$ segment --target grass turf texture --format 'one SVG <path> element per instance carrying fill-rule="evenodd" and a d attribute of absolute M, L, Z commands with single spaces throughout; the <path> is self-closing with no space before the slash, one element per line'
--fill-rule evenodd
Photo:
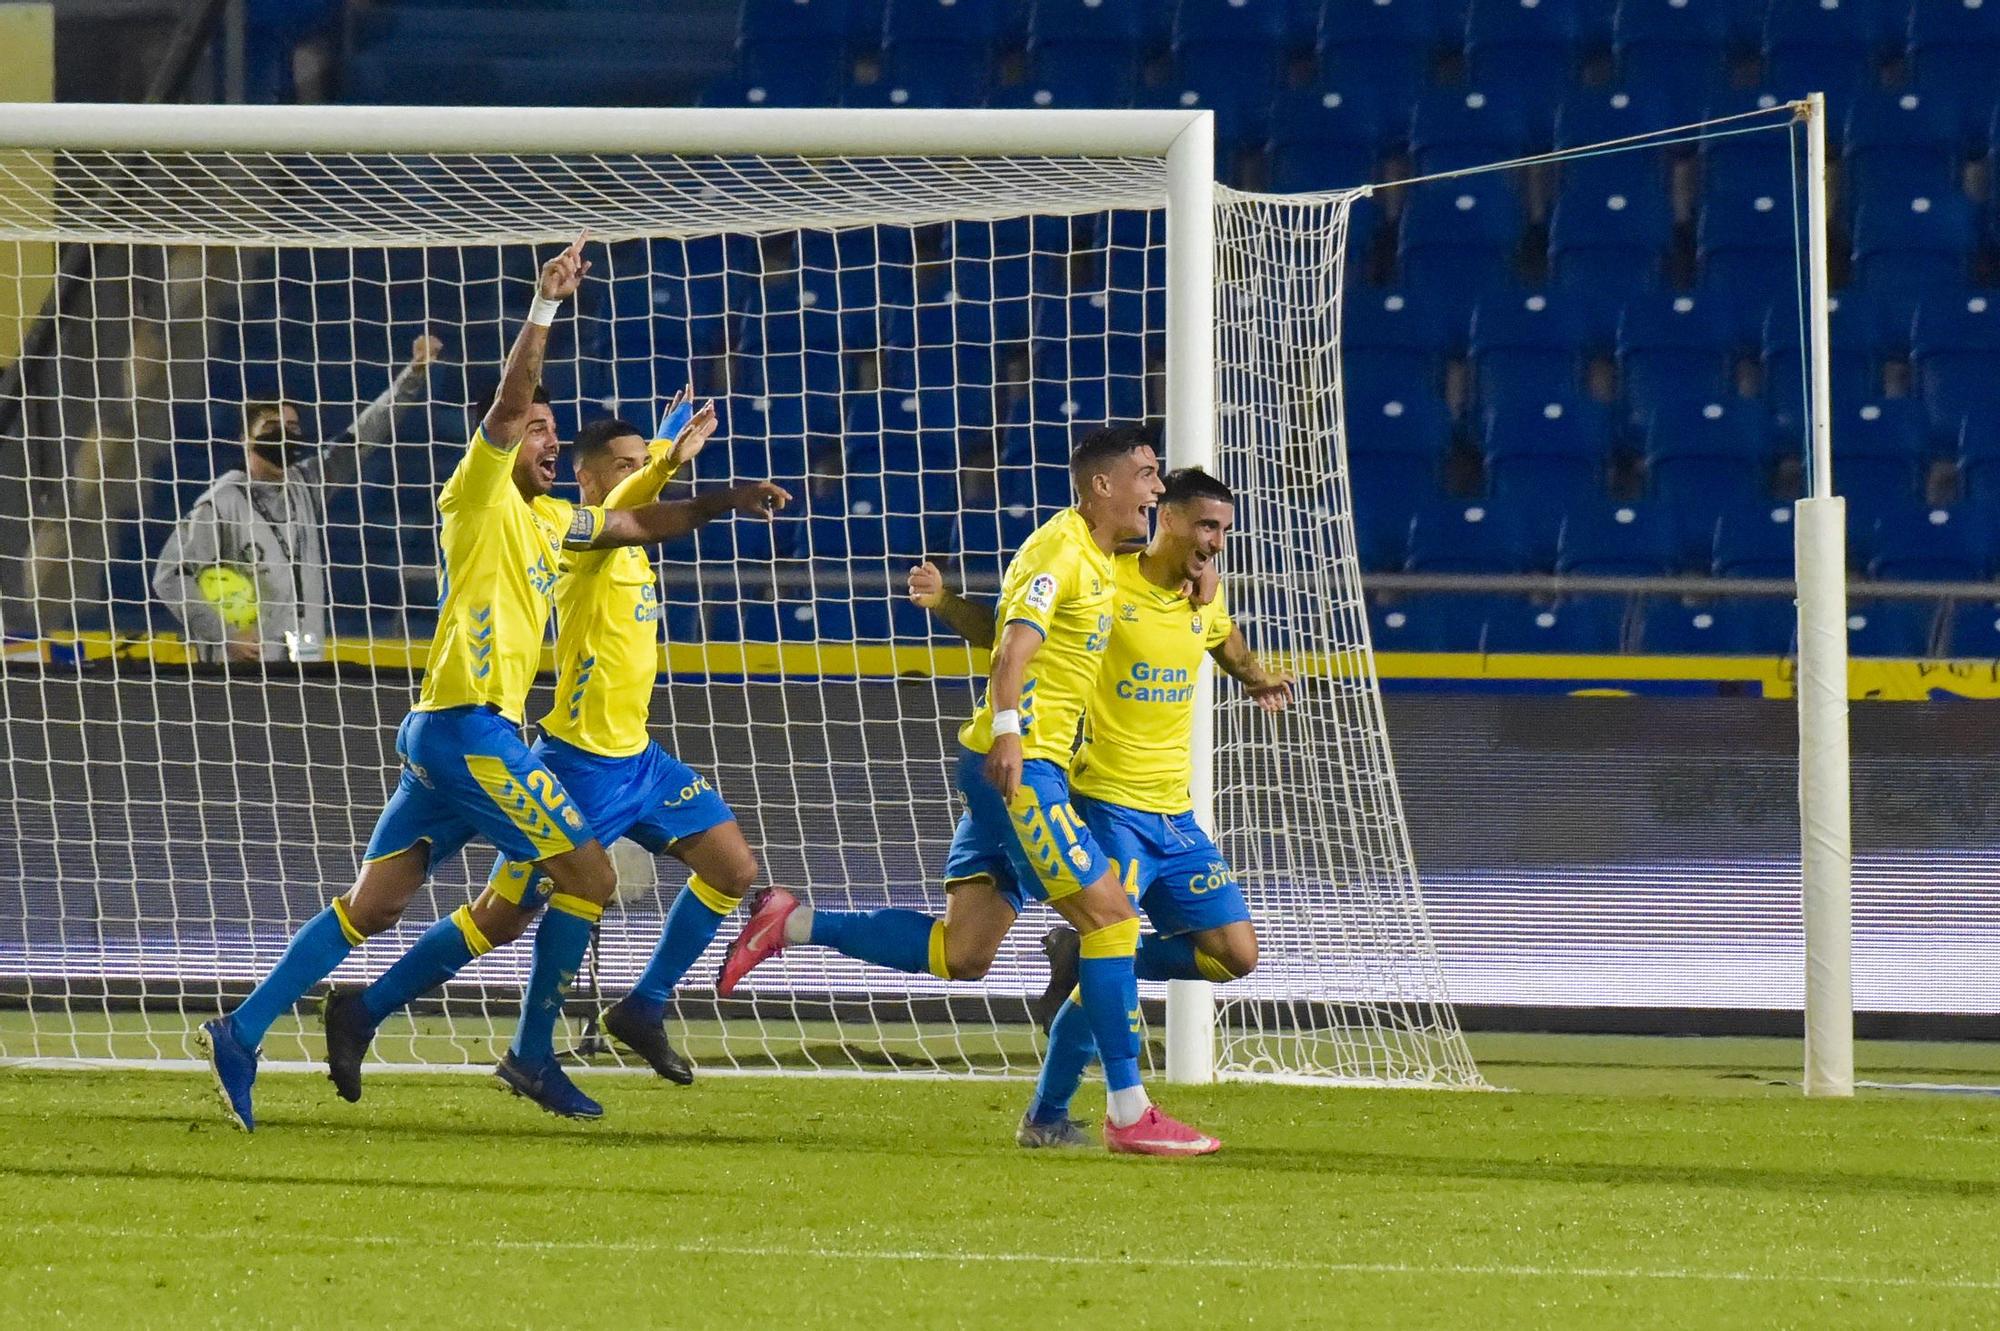
<path fill-rule="evenodd" d="M 1525 1094 L 1330 1091 L 1264 1086 L 1161 1089 L 1167 1104 L 1230 1142 L 1209 1162 L 1159 1162 L 1021 1152 L 1009 1140 L 1027 1088 L 1019 1083 L 709 1077 L 687 1091 L 635 1077 L 582 1074 L 610 1115 L 601 1125 L 563 1124 L 466 1076 L 375 1075 L 360 1106 L 342 1105 L 318 1077 L 271 1075 L 260 1089 L 260 1133 L 247 1138 L 222 1125 L 205 1078 L 168 1072 L 0 1071 L 0 1307 L 32 1310 L 36 1325 L 595 1325 L 972 1326 L 1624 1325 L 1989 1324 L 2000 1293 L 2000 1098 L 1875 1094 L 1846 1102 L 1807 1102 L 1795 1091 L 1796 1042 L 1493 1036 L 1474 1039 L 1488 1078 Z M 1862 1075 L 1893 1081 L 2000 1082 L 2000 1048 L 1864 1044 Z"/>

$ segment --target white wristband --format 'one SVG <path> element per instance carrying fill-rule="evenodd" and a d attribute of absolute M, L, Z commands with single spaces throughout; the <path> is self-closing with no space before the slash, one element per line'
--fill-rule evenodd
<path fill-rule="evenodd" d="M 994 711 L 991 724 L 991 733 L 996 738 L 1003 735 L 1019 736 L 1021 732 L 1020 712 L 1016 709 L 1007 709 Z"/>
<path fill-rule="evenodd" d="M 552 324 L 556 314 L 562 305 L 560 300 L 546 298 L 537 294 L 526 317 L 529 323 L 548 328 Z"/>

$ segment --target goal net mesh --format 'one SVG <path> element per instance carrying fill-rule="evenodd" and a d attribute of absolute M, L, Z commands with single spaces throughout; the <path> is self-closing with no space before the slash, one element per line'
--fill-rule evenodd
<path fill-rule="evenodd" d="M 553 333 L 545 378 L 563 435 L 606 413 L 647 425 L 683 383 L 717 401 L 723 429 L 692 469 L 696 487 L 771 477 L 798 497 L 776 523 L 722 522 L 658 552 L 664 634 L 654 733 L 723 791 L 774 882 L 824 907 L 938 906 L 938 876 L 956 814 L 949 757 L 985 662 L 902 597 L 908 567 L 929 557 L 971 595 L 991 595 L 1007 555 L 1069 497 L 1064 457 L 1079 430 L 1163 412 L 1166 170 L 1160 159 L 525 156 L 40 152 L 0 151 L 0 279 L 20 295 L 0 331 L 29 346 L 0 435 L 0 605 L 6 636 L 0 817 L 0 1059 L 187 1061 L 194 1024 L 228 1006 L 276 961 L 292 931 L 346 886 L 394 775 L 393 728 L 412 700 L 437 596 L 434 498 L 466 441 L 466 404 L 489 387 L 533 291 L 537 255 L 589 228 L 593 271 Z M 1265 941 L 1258 973 L 1223 991 L 1223 1072 L 1451 1085 L 1478 1081 L 1444 996 L 1403 829 L 1365 634 L 1339 439 L 1337 322 L 1344 198 L 1291 202 L 1226 194 L 1218 200 L 1219 471 L 1243 496 L 1227 576 L 1247 635 L 1302 680 L 1295 711 L 1270 719 L 1218 686 L 1215 828 L 1244 882 Z M 984 982 L 957 985 L 870 969 L 825 950 L 794 949 L 721 1004 L 711 990 L 725 931 L 677 996 L 674 1037 L 705 1068 L 1027 1074 L 1041 1053 L 1023 999 L 1043 984 L 1042 912 L 1020 923 Z M 377 1040 L 379 1059 L 484 1068 L 513 1020 L 529 956 L 525 941 L 484 958 Z M 645 962 L 685 869 L 618 845 L 621 888 L 571 1010 L 567 1042 L 591 1054 L 593 997 L 621 993 Z M 243 459 L 245 403 L 281 400 L 320 447 L 232 527 L 202 497 Z M 492 854 L 476 842 L 334 977 L 365 981 L 483 882 Z M 253 572 L 275 541 L 297 576 L 257 586 L 257 623 L 228 625 L 178 545 L 207 510 L 215 531 L 197 559 Z M 266 1059 L 303 1066 L 321 1055 L 311 1003 L 270 1032 Z M 262 664 L 224 664 L 228 638 L 267 639 Z M 41 295 L 54 284 L 58 314 L 36 334 Z"/>

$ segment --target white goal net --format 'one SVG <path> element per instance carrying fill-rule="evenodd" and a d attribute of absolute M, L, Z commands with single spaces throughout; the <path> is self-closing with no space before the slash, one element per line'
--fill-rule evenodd
<path fill-rule="evenodd" d="M 228 1006 L 274 963 L 293 930 L 344 889 L 394 775 L 393 728 L 412 700 L 437 598 L 433 502 L 533 291 L 536 257 L 588 227 L 593 272 L 556 329 L 545 376 L 563 434 L 608 413 L 648 427 L 682 383 L 717 402 L 723 429 L 692 470 L 695 487 L 770 477 L 799 498 L 776 524 L 721 523 L 658 552 L 664 637 L 653 729 L 731 801 L 770 881 L 831 907 L 939 906 L 938 875 L 956 814 L 949 755 L 984 662 L 902 597 L 907 568 L 928 557 L 972 595 L 991 594 L 1008 553 L 1069 498 L 1063 461 L 1077 432 L 1105 421 L 1167 416 L 1168 157 L 1154 153 L 833 153 L 309 151 L 258 147 L 0 147 L 0 278 L 21 296 L 0 318 L 25 345 L 0 408 L 0 602 L 8 652 L 0 688 L 0 1060 L 186 1061 L 195 1024 Z M 1259 972 L 1221 992 L 1220 1073 L 1477 1085 L 1443 990 L 1401 819 L 1366 638 L 1339 442 L 1337 305 L 1344 198 L 1293 203 L 1224 194 L 1215 201 L 1218 419 L 1212 465 L 1242 496 L 1226 577 L 1250 642 L 1301 676 L 1301 705 L 1274 723 L 1218 687 L 1213 821 L 1244 882 L 1264 940 Z M 1036 941 L 1052 917 L 1023 919 L 984 982 L 950 986 L 799 948 L 720 1004 L 711 989 L 725 931 L 676 997 L 674 1037 L 704 1069 L 1029 1074 L 1040 1053 L 1023 1001 L 1046 977 Z M 525 943 L 493 953 L 381 1033 L 377 1057 L 434 1066 L 486 1067 L 513 1019 L 529 956 Z M 591 1055 L 591 993 L 620 994 L 646 960 L 685 869 L 620 848 L 621 904 L 606 917 L 565 1042 Z M 476 843 L 334 977 L 345 984 L 377 974 L 484 879 L 491 853 Z M 238 488 L 247 511 L 213 488 L 245 464 L 246 404 L 283 402 L 306 441 L 280 482 Z M 307 1065 L 322 1053 L 313 1004 L 271 1030 L 266 1058 Z M 256 619 L 214 568 L 251 570 Z"/>

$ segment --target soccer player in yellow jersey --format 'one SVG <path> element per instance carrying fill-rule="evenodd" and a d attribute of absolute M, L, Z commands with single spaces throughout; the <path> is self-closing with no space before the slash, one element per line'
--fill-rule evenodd
<path fill-rule="evenodd" d="M 1083 738 L 1070 771 L 1074 806 L 1105 849 L 1125 887 L 1157 930 L 1140 940 L 1135 969 L 1140 980 L 1199 979 L 1222 982 L 1248 975 L 1257 965 L 1257 938 L 1244 897 L 1225 859 L 1193 815 L 1190 795 L 1195 683 L 1203 656 L 1210 656 L 1267 711 L 1290 705 L 1291 680 L 1259 663 L 1230 617 L 1219 585 L 1206 605 L 1194 603 L 1187 589 L 1211 575 L 1234 519 L 1234 498 L 1226 485 L 1191 467 L 1168 475 L 1155 535 L 1145 550 L 1115 557 L 1115 606 L 1106 661 L 1086 713 Z M 1089 1023 L 1070 995 L 1077 974 L 1076 935 L 1061 927 L 1044 938 L 1052 963 L 1051 1039 L 1036 1097 L 1016 1135 L 1028 1147 L 1082 1145 L 1086 1139 L 1068 1116 L 1069 1103 L 1096 1048 Z M 910 596 L 976 645 L 991 645 L 996 627 L 990 610 L 945 591 L 939 570 L 926 562 L 910 573 Z"/>
<path fill-rule="evenodd" d="M 656 952 L 629 996 L 604 1015 L 606 1029 L 645 1058 L 661 1076 L 686 1085 L 693 1069 L 667 1042 L 662 1025 L 667 996 L 754 882 L 758 862 L 727 805 L 711 784 L 652 740 L 646 726 L 657 673 L 661 609 L 655 571 L 644 551 L 628 549 L 579 551 L 566 556 L 556 576 L 558 684 L 553 708 L 539 721 L 542 735 L 531 751 L 558 777 L 604 841 L 626 837 L 685 861 L 694 874 L 673 905 Z M 450 978 L 479 956 L 520 936 L 547 898 L 548 882 L 533 863 L 502 856 L 480 896 L 434 924 L 410 951 L 364 990 L 339 992 L 330 999 L 325 1013 L 329 1074 L 343 1099 L 359 1100 L 362 1062 L 377 1027 L 386 1017 Z M 714 428 L 714 412 L 676 398 L 650 446 L 637 427 L 616 418 L 584 425 L 571 447 L 584 502 L 613 510 L 650 503 L 678 470 L 692 460 Z M 528 1041 L 552 1040 L 553 1016 L 545 1009 L 526 1013 L 521 1029 Z M 782 500 L 784 492 L 766 483 L 746 490 Z M 596 1116 L 574 1101 L 571 1116 Z"/>
<path fill-rule="evenodd" d="M 560 1002 L 616 881 L 610 859 L 561 783 L 519 737 L 525 699 L 539 662 L 554 590 L 555 565 L 563 551 L 646 544 L 686 534 L 736 505 L 718 496 L 617 510 L 577 506 L 551 497 L 560 445 L 539 379 L 551 323 L 590 268 L 578 240 L 542 267 L 536 300 L 512 347 L 495 396 L 439 500 L 442 595 L 419 700 L 397 733 L 400 782 L 379 818 L 354 886 L 296 933 L 277 965 L 240 1006 L 197 1031 L 227 1113 L 245 1131 L 254 1128 L 252 1097 L 259 1047 L 268 1028 L 366 938 L 393 926 L 430 871 L 480 834 L 510 858 L 534 861 L 553 884 L 550 921 L 537 935 L 558 980 L 553 992 L 529 993 L 527 1006 Z M 510 1084 L 546 1104 L 579 1095 L 550 1057 L 537 1067 L 505 1059 L 499 1072 Z"/>
<path fill-rule="evenodd" d="M 966 806 L 944 868 L 949 902 L 942 922 L 916 911 L 891 909 L 864 913 L 813 910 L 777 888 L 753 897 L 751 917 L 726 957 L 717 992 L 726 996 L 750 969 L 789 944 L 816 943 L 877 964 L 948 979 L 983 977 L 1008 929 L 1033 898 L 1048 902 L 1080 934 L 1079 991 L 1111 1088 L 1104 1141 L 1113 1151 L 1163 1155 L 1207 1154 L 1221 1143 L 1162 1114 L 1148 1099 L 1138 1072 L 1140 1012 L 1133 964 L 1140 922 L 1098 841 L 1070 802 L 1069 767 L 1077 729 L 1105 659 L 1115 598 L 1112 550 L 1147 535 L 1148 515 L 1162 490 L 1150 432 L 1130 426 L 1096 430 L 1077 446 L 1069 461 L 1078 503 L 1042 525 L 1014 556 L 1002 580 L 999 637 L 984 698 L 962 730 L 957 782 Z"/>

